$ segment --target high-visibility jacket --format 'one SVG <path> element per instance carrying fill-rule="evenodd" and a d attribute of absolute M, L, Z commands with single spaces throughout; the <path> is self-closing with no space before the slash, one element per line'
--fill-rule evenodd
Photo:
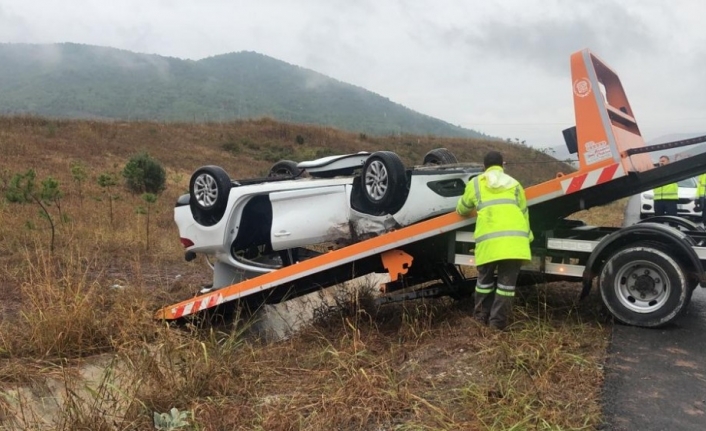
<path fill-rule="evenodd" d="M 697 198 L 706 197 L 706 173 L 699 175 L 697 179 Z"/>
<path fill-rule="evenodd" d="M 482 174 L 471 179 L 466 186 L 464 194 L 459 200 L 457 206 L 457 212 L 461 215 L 468 215 L 474 208 L 477 213 L 474 235 L 475 239 L 475 264 L 479 265 L 500 260 L 511 259 L 531 260 L 530 242 L 534 239 L 529 224 L 529 217 L 524 189 L 517 180 L 504 173 L 502 168 L 498 166 L 491 166 Z"/>
<path fill-rule="evenodd" d="M 660 187 L 655 188 L 653 192 L 654 192 L 654 200 L 678 200 L 678 183 L 670 183 L 672 184 L 667 184 Z"/>

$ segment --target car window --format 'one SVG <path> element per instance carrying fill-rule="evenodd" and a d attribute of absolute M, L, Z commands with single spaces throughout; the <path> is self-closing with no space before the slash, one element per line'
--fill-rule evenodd
<path fill-rule="evenodd" d="M 696 188 L 697 186 L 696 182 L 694 178 L 688 178 L 682 180 L 678 182 L 678 187 L 689 188 Z"/>

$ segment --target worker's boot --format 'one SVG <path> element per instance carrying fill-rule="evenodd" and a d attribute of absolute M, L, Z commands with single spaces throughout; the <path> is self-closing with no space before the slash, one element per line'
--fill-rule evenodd
<path fill-rule="evenodd" d="M 489 317 L 491 313 L 491 309 L 492 307 L 494 294 L 483 293 L 475 292 L 474 297 L 475 304 L 474 305 L 473 317 L 478 321 L 484 324 L 488 324 Z"/>
<path fill-rule="evenodd" d="M 512 296 L 506 296 L 496 293 L 492 306 L 489 318 L 488 325 L 492 328 L 500 330 L 503 330 L 507 327 L 509 319 L 512 313 L 512 305 L 514 297 Z"/>

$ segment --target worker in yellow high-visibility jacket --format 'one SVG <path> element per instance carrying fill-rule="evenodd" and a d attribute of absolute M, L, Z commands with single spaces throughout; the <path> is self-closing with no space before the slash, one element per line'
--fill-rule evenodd
<path fill-rule="evenodd" d="M 658 187 L 653 190 L 654 196 L 654 210 L 655 216 L 666 215 L 678 216 L 678 183 L 672 183 Z M 669 164 L 669 157 L 663 155 L 659 159 L 659 165 L 662 166 Z"/>
<path fill-rule="evenodd" d="M 706 205 L 706 172 L 697 177 L 697 191 L 695 211 L 697 212 L 701 212 L 702 221 L 706 226 L 706 211 L 703 210 Z"/>
<path fill-rule="evenodd" d="M 485 172 L 470 180 L 457 204 L 457 212 L 463 216 L 468 216 L 475 209 L 477 216 L 474 233 L 475 243 L 475 261 L 478 272 L 478 277 L 475 292 L 474 318 L 496 329 L 502 330 L 507 326 L 515 293 L 515 288 L 521 265 L 531 259 L 530 244 L 533 238 L 529 223 L 529 217 L 524 189 L 518 181 L 504 172 L 503 156 L 498 151 L 490 151 L 484 158 Z M 494 276 L 497 269 L 497 284 Z"/>

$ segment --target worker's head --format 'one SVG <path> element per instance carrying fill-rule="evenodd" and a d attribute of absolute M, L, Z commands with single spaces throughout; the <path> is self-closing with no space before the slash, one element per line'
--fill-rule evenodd
<path fill-rule="evenodd" d="M 668 156 L 666 156 L 662 155 L 664 156 L 660 156 L 659 161 L 659 165 L 664 165 L 668 164 L 670 160 Z"/>
<path fill-rule="evenodd" d="M 484 160 L 484 166 L 486 169 L 492 166 L 496 166 L 503 167 L 504 164 L 502 154 L 496 151 L 490 151 L 485 155 Z"/>

